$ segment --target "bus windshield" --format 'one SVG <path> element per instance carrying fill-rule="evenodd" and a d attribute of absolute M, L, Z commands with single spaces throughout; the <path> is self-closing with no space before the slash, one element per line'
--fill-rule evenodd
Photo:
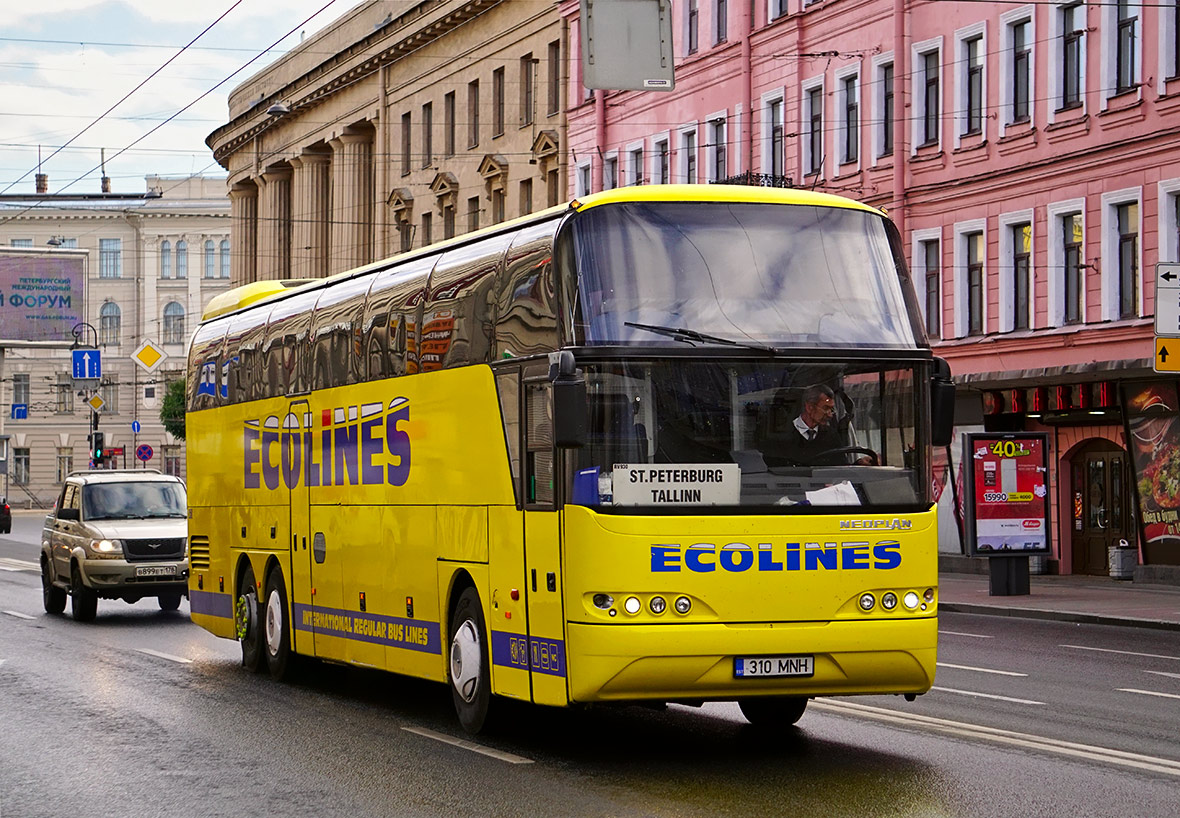
<path fill-rule="evenodd" d="M 575 452 L 571 502 L 604 508 L 643 507 L 648 511 L 706 506 L 784 506 L 805 512 L 809 507 L 920 508 L 927 503 L 923 441 L 918 439 L 914 421 L 920 410 L 914 365 L 889 362 L 702 361 L 673 359 L 584 364 L 590 408 L 588 444 Z"/>
<path fill-rule="evenodd" d="M 779 347 L 913 348 L 926 345 L 923 332 L 908 316 L 919 315 L 904 265 L 895 255 L 883 217 L 860 209 L 806 205 L 710 202 L 631 202 L 592 207 L 572 220 L 563 258 L 576 265 L 577 291 L 570 294 L 577 345 L 675 345 L 727 342 Z M 691 335 L 715 335 L 713 341 Z"/>

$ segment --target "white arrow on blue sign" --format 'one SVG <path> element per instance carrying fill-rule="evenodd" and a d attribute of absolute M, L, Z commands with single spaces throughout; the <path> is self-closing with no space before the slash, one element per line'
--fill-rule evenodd
<path fill-rule="evenodd" d="M 141 430 L 141 423 L 137 420 L 132 421 L 132 430 L 134 434 L 138 434 Z"/>
<path fill-rule="evenodd" d="M 72 353 L 72 378 L 77 379 L 101 379 L 101 354 L 99 349 L 74 349 Z"/>

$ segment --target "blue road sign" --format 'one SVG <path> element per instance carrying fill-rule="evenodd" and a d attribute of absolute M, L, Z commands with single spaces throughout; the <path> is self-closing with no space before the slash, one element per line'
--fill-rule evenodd
<path fill-rule="evenodd" d="M 137 458 L 145 463 L 153 457 L 154 451 L 150 445 L 146 444 L 138 446 L 135 453 Z"/>
<path fill-rule="evenodd" d="M 101 379 L 101 354 L 99 349 L 74 349 L 72 353 L 72 377 L 76 379 Z"/>
<path fill-rule="evenodd" d="M 13 420 L 23 420 L 28 418 L 28 404 L 20 403 L 18 404 L 12 404 L 10 418 Z"/>
<path fill-rule="evenodd" d="M 138 420 L 134 420 L 131 425 L 134 434 L 138 434 L 141 430 L 141 425 Z"/>

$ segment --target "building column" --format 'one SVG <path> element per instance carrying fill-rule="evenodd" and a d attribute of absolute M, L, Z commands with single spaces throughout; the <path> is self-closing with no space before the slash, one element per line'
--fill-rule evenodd
<path fill-rule="evenodd" d="M 231 284 L 236 287 L 257 280 L 257 208 L 258 202 L 257 189 L 253 183 L 234 185 L 229 192 L 231 203 Z"/>
<path fill-rule="evenodd" d="M 261 186 L 258 211 L 258 266 L 257 271 L 259 280 L 278 280 L 290 277 L 291 214 L 291 170 L 287 165 L 267 168 L 261 175 Z"/>
<path fill-rule="evenodd" d="M 291 262 L 291 276 L 295 278 L 321 278 L 328 275 L 329 223 L 331 215 L 329 208 L 331 155 L 324 153 L 306 152 L 291 160 L 293 171 L 292 193 Z"/>
<path fill-rule="evenodd" d="M 328 273 L 332 274 L 355 268 L 372 260 L 373 210 L 374 185 L 373 181 L 372 132 L 346 133 L 330 141 L 333 151 L 331 177 L 332 222 Z"/>

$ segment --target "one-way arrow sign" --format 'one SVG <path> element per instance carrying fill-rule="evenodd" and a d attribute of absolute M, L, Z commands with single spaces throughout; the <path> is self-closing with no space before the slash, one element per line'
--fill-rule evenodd
<path fill-rule="evenodd" d="M 72 354 L 72 378 L 77 379 L 100 379 L 102 375 L 101 368 L 101 354 L 99 349 L 73 349 Z"/>
<path fill-rule="evenodd" d="M 1170 338 L 1155 338 L 1155 347 L 1154 370 L 1158 372 L 1180 372 L 1180 339 Z"/>

